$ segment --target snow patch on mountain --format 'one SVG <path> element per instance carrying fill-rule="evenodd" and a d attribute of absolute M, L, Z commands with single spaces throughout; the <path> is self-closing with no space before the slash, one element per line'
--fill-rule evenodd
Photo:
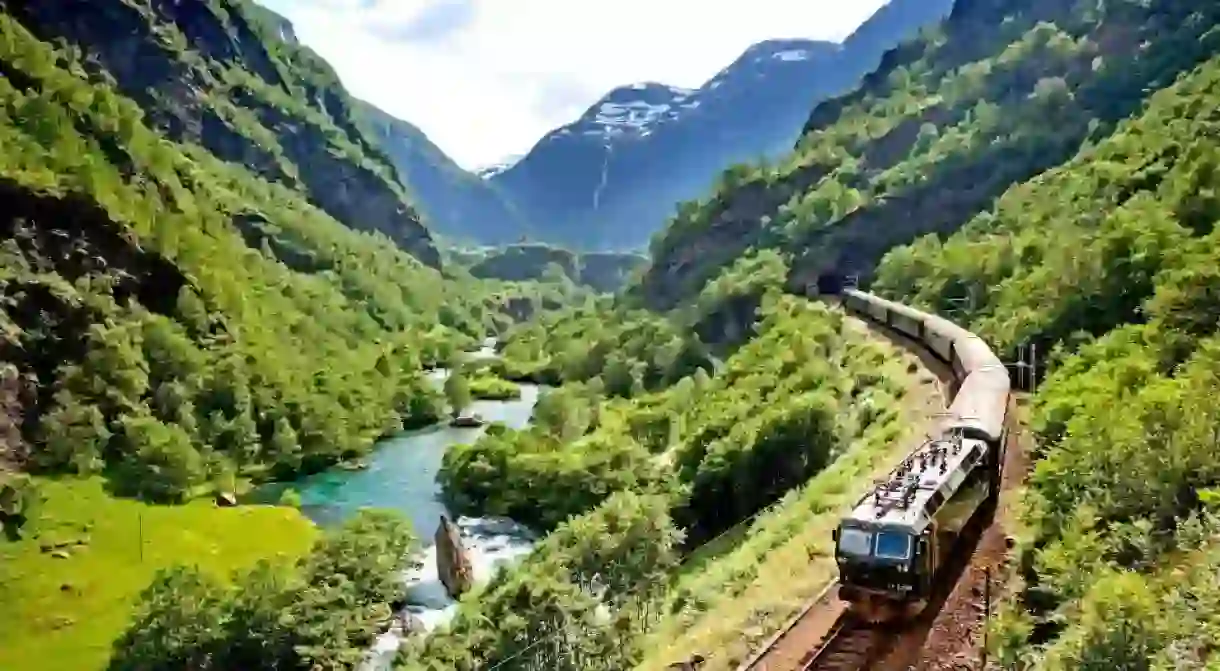
<path fill-rule="evenodd" d="M 474 173 L 482 179 L 489 179 L 511 168 L 527 155 L 523 153 L 509 156 L 497 163 L 475 169 Z"/>

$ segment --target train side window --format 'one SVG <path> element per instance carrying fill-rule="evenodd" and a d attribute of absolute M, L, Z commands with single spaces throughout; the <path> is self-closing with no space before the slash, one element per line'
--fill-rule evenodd
<path fill-rule="evenodd" d="M 912 537 L 908 534 L 897 532 L 888 532 L 882 531 L 877 534 L 875 555 L 879 558 L 890 559 L 908 559 L 911 553 Z"/>
<path fill-rule="evenodd" d="M 872 543 L 872 533 L 859 529 L 844 527 L 839 534 L 839 549 L 841 553 L 862 556 L 869 556 Z"/>

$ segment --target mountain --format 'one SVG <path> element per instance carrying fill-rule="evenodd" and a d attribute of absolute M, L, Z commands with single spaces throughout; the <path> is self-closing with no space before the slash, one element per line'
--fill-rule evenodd
<path fill-rule="evenodd" d="M 63 40 L 89 53 L 87 71 L 110 73 L 120 93 L 142 106 L 152 124 L 174 141 L 198 143 L 219 158 L 248 166 L 261 176 L 303 191 L 311 202 L 351 228 L 379 230 L 430 266 L 440 262 L 430 235 L 408 203 L 386 156 L 353 123 L 353 107 L 331 67 L 307 49 L 278 37 L 292 32 L 282 22 L 262 23 L 273 14 L 244 3 L 227 6 L 215 3 L 155 1 L 137 5 L 118 2 L 76 3 L 70 10 L 60 3 L 8 3 L 10 14 L 43 41 Z"/>
<path fill-rule="evenodd" d="M 884 50 L 948 13 L 952 0 L 892 0 L 841 44 L 803 40 L 772 40 L 755 45 L 698 89 L 687 90 L 650 82 L 612 90 L 574 122 L 548 133 L 518 163 L 489 177 L 535 225 L 538 239 L 577 249 L 640 249 L 672 213 L 676 204 L 704 193 L 722 170 L 735 163 L 783 153 L 791 147 L 814 102 L 849 88 L 876 65 Z"/>
<path fill-rule="evenodd" d="M 727 172 L 714 192 L 685 207 L 653 244 L 650 265 L 630 290 L 622 308 L 647 306 L 678 318 L 741 282 L 744 266 L 768 263 L 785 266 L 787 290 L 805 294 L 823 274 L 853 274 L 884 296 L 950 317 L 991 344 L 1034 393 L 1014 399 L 1017 440 L 1008 447 L 1021 493 L 1004 501 L 998 522 L 1012 545 L 997 583 L 1008 586 L 992 620 L 990 658 L 1003 669 L 1086 669 L 1121 662 L 1131 668 L 1205 668 L 1216 665 L 1216 630 L 1204 620 L 1220 601 L 1215 575 L 1220 563 L 1220 458 L 1215 448 L 1220 382 L 1220 144 L 1220 5 L 1183 0 L 1072 3 L 1055 0 L 958 0 L 949 18 L 933 31 L 888 53 L 853 92 L 822 102 L 813 110 L 795 150 L 774 164 Z M 697 653 L 716 660 L 739 651 L 738 660 L 770 632 L 756 624 L 762 612 L 787 617 L 756 578 L 734 592 L 723 580 L 737 565 L 754 568 L 776 554 L 761 533 L 756 542 L 768 549 L 706 570 L 710 604 L 702 615 L 683 614 L 656 628 L 657 653 L 637 668 L 653 668 Z M 959 656 L 944 631 L 922 654 L 925 668 Z M 951 620 L 982 605 L 976 595 L 940 614 Z M 981 545 L 975 557 L 989 563 L 995 555 Z M 674 601 L 683 604 L 695 590 L 683 587 Z M 542 497 L 541 478 L 533 477 L 530 492 Z"/>
<path fill-rule="evenodd" d="M 475 172 L 478 176 L 484 179 L 489 179 L 502 172 L 509 169 L 522 159 L 525 155 L 522 154 L 518 155 L 511 155 L 496 163 L 479 168 Z"/>
<path fill-rule="evenodd" d="M 390 158 L 412 201 L 424 216 L 426 224 L 435 232 L 451 241 L 496 245 L 515 242 L 531 228 L 515 206 L 502 194 L 497 186 L 460 167 L 415 126 L 392 116 L 367 102 L 357 100 L 356 109 L 373 137 Z"/>
<path fill-rule="evenodd" d="M 1175 76 L 1208 54 L 1197 45 L 1207 26 L 1173 27 L 1189 10 L 1189 3 L 1152 2 L 1173 8 L 1160 13 L 1122 3 L 1104 13 L 1106 24 L 1071 5 L 1049 1 L 959 0 L 950 16 L 933 34 L 886 52 L 880 67 L 850 94 L 820 102 L 809 117 L 796 151 L 775 165 L 726 171 L 717 190 L 699 202 L 685 203 L 673 223 L 653 241 L 650 267 L 632 293 L 649 305 L 664 308 L 681 303 L 752 248 L 773 247 L 791 255 L 794 287 L 813 282 L 819 274 L 834 271 L 859 274 L 865 283 L 886 250 L 929 234 L 954 232 L 1011 185 L 1069 159 L 1084 141 L 1101 137 L 1140 105 L 1149 91 L 1170 84 Z M 1124 64 L 1126 49 L 1141 55 L 1134 63 Z"/>
<path fill-rule="evenodd" d="M 997 632 L 996 662 L 1003 668 L 1089 668 L 1094 660 L 1126 659 L 1129 667 L 1199 669 L 1216 665 L 1215 630 L 1201 615 L 1220 605 L 1216 504 L 1220 472 L 1215 429 L 1220 423 L 1220 406 L 1216 402 L 1220 368 L 1220 316 L 1215 288 L 1220 284 L 1220 157 L 1215 138 L 1220 131 L 1220 14 L 1213 6 L 1152 2 L 1150 8 L 1164 12 L 1155 35 L 1176 45 L 1174 50 L 1148 49 L 1147 56 L 1180 66 L 1205 53 L 1212 58 L 1148 98 L 1134 116 L 1066 162 L 1010 190 L 961 230 L 888 251 L 878 269 L 876 287 L 887 295 L 942 311 L 951 303 L 958 305 L 957 319 L 984 338 L 1012 353 L 1036 344 L 1047 373 L 1033 400 L 1032 443 L 1038 461 L 1030 476 L 1022 513 L 1031 522 L 1015 558 L 1025 569 Z M 1131 538 L 1160 540 L 1138 551 L 1129 551 Z M 1117 61 L 1121 67 L 1150 65 L 1145 59 Z"/>

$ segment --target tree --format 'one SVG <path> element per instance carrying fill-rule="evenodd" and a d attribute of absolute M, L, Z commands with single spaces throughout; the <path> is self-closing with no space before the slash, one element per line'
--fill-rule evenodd
<path fill-rule="evenodd" d="M 236 577 L 228 587 L 195 568 L 178 567 L 161 571 L 140 597 L 140 604 L 128 630 L 115 644 L 110 671 L 178 671 L 182 669 L 258 669 L 355 668 L 391 613 L 391 605 L 403 599 L 401 573 L 416 541 L 406 520 L 393 511 L 363 510 L 340 528 L 329 531 L 298 564 L 295 571 L 263 561 Z"/>
<path fill-rule="evenodd" d="M 449 374 L 444 383 L 444 390 L 453 417 L 458 417 L 462 412 L 472 402 L 472 395 L 464 367 L 461 363 L 451 366 Z"/>
<path fill-rule="evenodd" d="M 204 474 L 201 456 L 192 444 L 189 436 L 177 425 L 164 423 L 151 415 L 146 407 L 121 419 L 122 438 L 127 456 L 123 488 L 159 501 L 183 501 L 190 495 L 193 487 L 201 482 Z"/>
<path fill-rule="evenodd" d="M 21 537 L 29 520 L 37 517 L 37 511 L 42 498 L 34 481 L 22 474 L 10 474 L 0 473 L 0 530 L 9 540 L 15 540 Z"/>
<path fill-rule="evenodd" d="M 225 596 L 224 589 L 213 579 L 192 567 L 175 567 L 161 570 L 139 597 L 140 605 L 125 635 L 116 642 L 109 667 L 110 671 L 169 671 L 210 668 L 212 657 L 224 649 L 224 631 L 222 605 Z"/>

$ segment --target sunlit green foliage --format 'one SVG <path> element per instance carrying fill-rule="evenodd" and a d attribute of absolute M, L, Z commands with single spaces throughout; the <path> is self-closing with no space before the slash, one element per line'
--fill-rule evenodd
<path fill-rule="evenodd" d="M 19 541 L 0 540 L 0 647 L 0 669 L 74 669 L 96 671 L 105 668 L 113 641 L 128 628 L 139 597 L 156 572 L 187 562 L 211 578 L 224 579 L 234 571 L 246 572 L 262 559 L 292 562 L 309 551 L 317 529 L 294 509 L 268 506 L 219 508 L 210 500 L 196 500 L 185 505 L 165 506 L 108 496 L 98 478 L 35 478 L 40 500 L 36 516 L 26 521 Z"/>
<path fill-rule="evenodd" d="M 589 510 L 615 491 L 667 492 L 673 498 L 675 514 L 695 541 L 713 535 L 765 506 L 804 481 L 840 454 L 843 441 L 873 422 L 897 393 L 886 380 L 869 369 L 881 361 L 860 335 L 845 330 L 836 313 L 792 297 L 772 296 L 755 328 L 758 335 L 735 352 L 714 377 L 701 368 L 664 389 L 649 393 L 640 391 L 628 398 L 612 393 L 613 368 L 585 384 L 571 384 L 543 393 L 535 410 L 533 427 L 518 432 L 495 426 L 473 445 L 453 447 L 446 455 L 440 478 L 447 496 L 459 510 L 505 515 L 549 529 L 573 514 Z"/>
<path fill-rule="evenodd" d="M 1213 295 L 1220 201 L 1213 196 L 1220 187 L 1215 136 L 1220 127 L 1220 60 L 1212 60 L 1151 98 L 1144 112 L 1068 163 L 1011 190 L 960 232 L 943 240 L 928 238 L 889 253 L 878 272 L 881 291 L 942 311 L 955 299 L 968 298 L 964 318 L 970 327 L 1011 354 L 1031 343 L 1039 346 L 1050 369 L 1035 398 L 1036 463 L 1022 513 L 1028 532 L 1021 549 L 1025 565 L 1019 594 L 997 626 L 998 653 L 1007 664 L 1052 669 L 1135 668 L 1203 668 L 1214 654 L 1215 627 L 1192 613 L 1213 611 L 1220 602 L 1214 582 L 1218 533 L 1214 518 L 1202 514 L 1220 480 L 1216 399 L 1220 386 L 1220 343 Z"/>
<path fill-rule="evenodd" d="M 666 498 L 622 492 L 609 497 L 594 510 L 561 524 L 519 567 L 502 573 L 463 602 L 450 629 L 408 646 L 399 656 L 397 669 L 478 671 L 512 658 L 514 668 L 529 668 L 530 662 L 559 671 L 611 670 L 629 668 L 638 653 L 633 644 L 640 622 L 641 610 L 657 594 L 639 591 L 636 586 L 656 584 L 678 563 L 681 535 L 668 516 Z M 536 645 L 543 635 L 565 633 L 564 654 L 556 655 L 553 645 Z"/>
<path fill-rule="evenodd" d="M 604 299 L 577 307 L 552 313 L 512 329 L 505 335 L 500 372 L 509 379 L 527 380 L 554 385 L 566 382 L 582 382 L 600 378 L 604 389 L 609 395 L 625 397 L 672 383 L 701 367 L 712 368 L 706 349 L 698 339 L 680 329 L 671 321 L 648 311 L 616 309 L 610 300 Z"/>
<path fill-rule="evenodd" d="M 0 62 L 21 75 L 0 80 L 0 137 L 6 198 L 30 218 L 2 223 L 8 239 L 0 253 L 6 319 L 17 332 L 16 346 L 2 351 L 23 373 L 33 375 L 49 401 L 26 427 L 33 466 L 116 475 L 120 489 L 173 501 L 211 487 L 230 488 L 234 476 L 255 478 L 315 469 L 365 452 L 375 438 L 400 426 L 434 421 L 442 405 L 421 371 L 484 334 L 494 309 L 476 281 L 448 281 L 377 234 L 353 233 L 283 185 L 266 182 L 195 147 L 171 144 L 146 125 L 139 108 L 104 84 L 85 82 L 62 56 L 5 14 L 0 16 Z M 73 230 L 78 239 L 61 238 L 57 227 Z M 41 309 L 55 318 L 34 318 Z"/>
<path fill-rule="evenodd" d="M 293 570 L 264 561 L 225 584 L 193 568 L 176 568 L 160 572 L 140 597 L 141 606 L 126 635 L 117 642 L 109 668 L 115 671 L 188 668 L 257 669 L 353 668 L 366 655 L 366 647 L 390 620 L 392 604 L 402 598 L 401 570 L 414 541 L 406 522 L 388 513 L 362 511 L 341 528 L 324 536 Z"/>

